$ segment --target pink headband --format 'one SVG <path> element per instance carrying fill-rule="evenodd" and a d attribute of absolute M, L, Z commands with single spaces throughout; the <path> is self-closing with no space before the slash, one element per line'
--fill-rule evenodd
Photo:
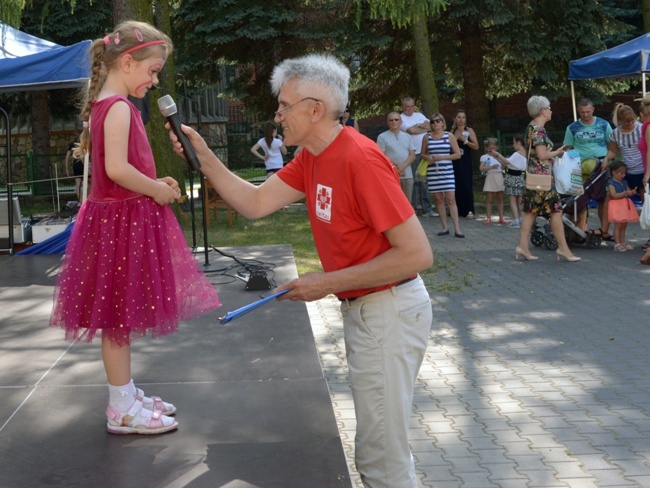
<path fill-rule="evenodd" d="M 128 54 L 134 51 L 153 45 L 158 45 L 165 44 L 167 43 L 163 40 L 156 40 L 148 42 L 138 45 L 137 45 L 123 52 L 122 55 Z"/>

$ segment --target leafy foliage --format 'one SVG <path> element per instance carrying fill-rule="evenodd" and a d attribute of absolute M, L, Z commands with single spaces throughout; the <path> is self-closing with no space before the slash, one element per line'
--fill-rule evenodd
<path fill-rule="evenodd" d="M 438 13 L 446 7 L 447 3 L 445 0 L 355 0 L 358 6 L 365 4 L 369 5 L 371 18 L 380 18 L 390 20 L 393 25 L 401 28 L 406 27 L 412 24 L 415 16 L 431 17 Z"/>
<path fill-rule="evenodd" d="M 517 0 L 485 0 L 478 2 L 467 0 L 451 0 L 450 6 L 440 19 L 446 27 L 452 29 L 466 16 L 480 16 L 482 67 L 487 83 L 486 95 L 489 99 L 504 97 L 527 91 L 535 91 L 553 98 L 568 94 L 567 74 L 570 61 L 602 50 L 630 39 L 640 34 L 637 27 L 628 25 L 625 21 L 634 17 L 633 12 L 639 9 L 631 1 L 617 2 L 610 0 L 588 0 L 579 3 L 556 0 L 542 0 L 538 2 L 524 2 Z M 584 84 L 585 95 L 599 99 L 604 94 L 627 88 L 628 84 L 619 80 L 601 80 Z M 463 31 L 455 29 L 458 34 L 455 45 L 463 51 Z M 453 80 L 459 96 L 463 96 L 463 89 L 457 80 Z"/>
<path fill-rule="evenodd" d="M 25 6 L 25 0 L 3 0 L 0 4 L 0 20 L 9 25 L 16 28 L 19 27 L 20 23 L 21 14 Z"/>
<path fill-rule="evenodd" d="M 275 110 L 276 104 L 270 93 L 268 83 L 273 67 L 284 59 L 316 51 L 338 53 L 354 70 L 354 62 L 361 46 L 375 44 L 381 41 L 376 35 L 364 28 L 357 29 L 355 22 L 355 11 L 349 2 L 342 0 L 323 1 L 285 0 L 261 3 L 254 0 L 218 0 L 207 4 L 200 0 L 184 0 L 174 14 L 174 37 L 179 45 L 177 69 L 197 84 L 210 84 L 219 79 L 220 71 L 219 63 L 238 65 L 238 77 L 229 94 L 234 98 L 245 98 L 247 107 L 254 107 L 261 113 L 269 114 Z"/>

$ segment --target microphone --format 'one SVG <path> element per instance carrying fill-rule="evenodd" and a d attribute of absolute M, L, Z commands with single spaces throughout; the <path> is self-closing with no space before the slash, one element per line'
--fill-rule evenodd
<path fill-rule="evenodd" d="M 172 130 L 179 140 L 183 149 L 185 158 L 191 170 L 197 171 L 201 165 L 190 142 L 186 135 L 181 129 L 181 123 L 175 102 L 170 95 L 165 95 L 158 99 L 158 105 L 162 114 L 169 123 Z"/>

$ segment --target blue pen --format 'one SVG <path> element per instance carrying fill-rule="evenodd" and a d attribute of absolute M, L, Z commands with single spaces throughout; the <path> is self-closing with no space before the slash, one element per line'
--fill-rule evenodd
<path fill-rule="evenodd" d="M 226 316 L 219 318 L 219 324 L 223 325 L 253 310 L 259 307 L 265 303 L 291 290 L 290 289 L 286 289 L 268 296 L 261 299 L 248 305 L 242 307 L 234 311 L 226 313 Z"/>

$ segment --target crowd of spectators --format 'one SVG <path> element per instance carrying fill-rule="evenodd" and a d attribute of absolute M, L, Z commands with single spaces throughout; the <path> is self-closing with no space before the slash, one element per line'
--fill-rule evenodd
<path fill-rule="evenodd" d="M 496 200 L 498 220 L 494 223 L 521 230 L 515 258 L 536 259 L 528 249 L 529 234 L 538 214 L 548 218 L 558 246 L 557 259 L 576 263 L 580 258 L 573 255 L 566 241 L 562 222 L 563 198 L 555 189 L 555 181 L 549 191 L 528 190 L 525 186 L 526 173 L 548 174 L 553 178 L 553 164 L 568 150 L 574 149 L 579 153 L 583 183 L 593 174 L 605 172 L 602 187 L 591 202 L 597 209 L 599 228 L 587 229 L 587 211 L 581 213 L 576 224 L 580 229 L 605 241 L 615 243 L 614 249 L 619 252 L 632 250 L 628 243 L 617 241 L 616 230 L 623 223 L 610 221 L 609 201 L 624 193 L 626 198 L 638 194 L 637 203 L 645 198 L 644 188 L 650 176 L 646 162 L 650 135 L 646 134 L 650 110 L 650 96 L 641 101 L 638 117 L 632 107 L 620 103 L 616 105 L 610 121 L 595 115 L 594 105 L 590 99 L 582 99 L 577 104 L 578 119 L 566 128 L 562 145 L 556 145 L 550 139 L 544 125 L 553 118 L 550 103 L 545 97 L 534 96 L 529 99 L 527 108 L 532 119 L 525 131 L 512 137 L 513 152 L 508 158 L 499 152 L 497 139 L 488 136 L 482 142 L 484 152 L 477 167 L 473 161 L 472 151 L 478 150 L 481 144 L 475 132 L 468 124 L 466 111 L 455 111 L 449 131 L 444 115 L 438 112 L 428 117 L 416 110 L 414 98 L 403 98 L 401 112 L 393 111 L 387 115 L 388 130 L 377 137 L 378 146 L 394 164 L 400 176 L 401 187 L 417 215 L 425 218 L 439 216 L 442 226 L 437 236 L 465 237 L 460 228 L 460 219 L 476 219 L 474 179 L 479 171 L 484 178 L 483 190 L 486 195 L 486 225 L 492 224 L 492 200 Z M 609 169 L 614 161 L 622 161 L 617 174 L 625 172 L 622 182 L 616 182 Z M 642 264 L 650 264 L 650 238 L 643 248 Z M 504 194 L 508 199 L 512 220 L 507 222 L 504 212 Z M 450 233 L 447 221 L 450 216 L 455 232 Z M 629 190 L 613 192 L 623 184 L 629 186 Z"/>

